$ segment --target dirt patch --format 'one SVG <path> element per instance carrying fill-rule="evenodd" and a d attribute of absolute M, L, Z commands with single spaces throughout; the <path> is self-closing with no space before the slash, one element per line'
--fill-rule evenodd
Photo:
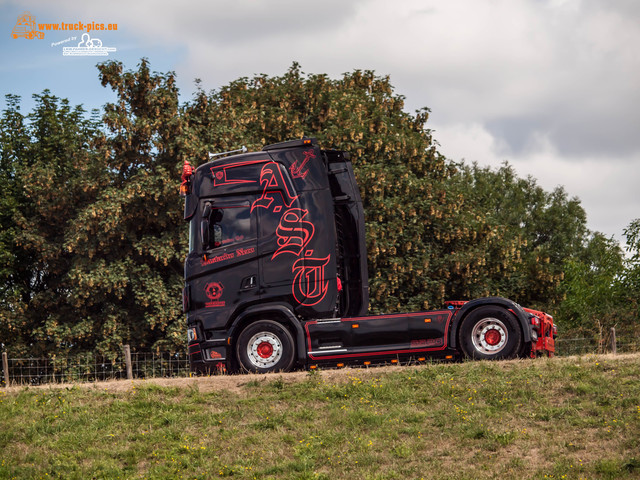
<path fill-rule="evenodd" d="M 172 388 L 194 388 L 204 393 L 215 391 L 228 391 L 240 394 L 246 391 L 246 386 L 257 382 L 261 384 L 280 380 L 286 384 L 301 382 L 308 378 L 311 374 L 308 370 L 283 373 L 228 375 L 218 375 L 202 377 L 155 378 L 127 380 L 116 380 L 85 383 L 54 383 L 36 386 L 13 386 L 3 390 L 10 392 L 15 392 L 26 389 L 40 390 L 74 388 L 72 387 L 91 389 L 112 392 L 124 392 L 147 385 Z M 407 368 L 403 366 L 390 366 L 365 369 L 361 368 L 347 368 L 314 372 L 315 377 L 327 383 L 338 383 L 346 381 L 353 377 L 364 378 L 374 378 L 380 375 L 396 371 L 401 371 Z"/>
<path fill-rule="evenodd" d="M 19 386 L 7 388 L 6 391 L 16 391 L 24 389 L 62 389 L 75 387 L 112 392 L 124 392 L 149 385 L 162 387 L 188 389 L 195 388 L 202 392 L 222 391 L 224 390 L 236 393 L 241 393 L 249 382 L 267 382 L 280 379 L 286 383 L 292 383 L 302 381 L 306 376 L 308 372 L 296 372 L 261 375 L 254 374 L 240 375 L 220 375 L 205 377 L 149 378 L 151 379 L 116 380 L 85 383 L 61 383 L 24 387 Z"/>

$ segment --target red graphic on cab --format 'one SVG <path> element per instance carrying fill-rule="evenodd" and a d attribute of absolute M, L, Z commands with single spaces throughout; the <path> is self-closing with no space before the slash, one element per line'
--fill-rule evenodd
<path fill-rule="evenodd" d="M 211 300 L 205 304 L 205 308 L 224 307 L 226 302 L 220 300 L 223 293 L 224 288 L 221 282 L 209 282 L 205 287 L 205 295 Z"/>
<path fill-rule="evenodd" d="M 272 210 L 275 213 L 280 213 L 281 207 L 276 200 L 279 196 L 286 209 L 282 215 L 276 230 L 278 248 L 271 257 L 272 261 L 281 254 L 289 254 L 298 258 L 293 261 L 291 269 L 294 276 L 292 287 L 292 293 L 298 304 L 305 306 L 314 306 L 321 302 L 328 292 L 328 282 L 325 278 L 325 268 L 329 263 L 331 255 L 321 258 L 313 258 L 314 249 L 305 249 L 315 235 L 315 226 L 304 218 L 309 214 L 308 210 L 292 207 L 298 196 L 292 194 L 287 183 L 284 178 L 282 168 L 275 162 L 269 162 L 264 165 L 261 171 L 260 180 L 263 189 L 261 197 L 254 201 L 251 207 L 251 211 L 258 207 Z M 315 158 L 313 150 L 304 152 L 305 158 L 299 166 L 297 160 L 292 166 L 292 176 L 299 178 L 305 178 L 307 171 L 302 172 L 310 158 Z"/>

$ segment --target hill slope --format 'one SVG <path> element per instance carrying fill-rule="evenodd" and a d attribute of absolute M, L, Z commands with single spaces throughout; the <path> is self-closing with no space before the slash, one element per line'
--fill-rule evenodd
<path fill-rule="evenodd" d="M 0 392 L 0 478 L 209 478 L 231 476 L 235 478 L 383 479 L 428 478 L 444 479 L 477 478 L 638 478 L 640 467 L 640 355 L 574 357 L 505 362 L 479 362 L 273 375 L 109 382 L 90 385 L 7 389 Z"/>

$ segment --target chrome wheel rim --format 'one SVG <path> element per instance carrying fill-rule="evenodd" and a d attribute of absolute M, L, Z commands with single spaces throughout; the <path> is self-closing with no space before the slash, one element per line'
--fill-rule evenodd
<path fill-rule="evenodd" d="M 260 332 L 251 337 L 247 345 L 247 355 L 250 362 L 256 367 L 262 369 L 270 368 L 276 365 L 282 357 L 283 351 L 283 347 L 279 338 L 274 334 L 270 332 Z"/>
<path fill-rule="evenodd" d="M 481 353 L 487 355 L 495 355 L 504 349 L 508 340 L 508 332 L 504 323 L 500 319 L 490 317 L 482 319 L 474 326 L 471 339 L 476 350 Z"/>

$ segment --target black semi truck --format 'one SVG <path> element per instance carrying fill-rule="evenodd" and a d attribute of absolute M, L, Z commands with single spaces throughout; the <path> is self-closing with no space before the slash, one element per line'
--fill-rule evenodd
<path fill-rule="evenodd" d="M 190 365 L 194 372 L 236 371 L 267 372 L 302 368 L 333 367 L 461 358 L 495 359 L 554 354 L 555 325 L 550 314 L 523 308 L 511 300 L 499 297 L 447 302 L 439 310 L 368 316 L 368 279 L 364 211 L 348 152 L 321 149 L 314 138 L 305 138 L 265 146 L 262 151 L 228 156 L 203 164 L 195 170 L 185 161 L 180 190 L 185 199 L 184 219 L 189 221 L 189 249 L 184 272 L 183 309 L 187 316 Z"/>

